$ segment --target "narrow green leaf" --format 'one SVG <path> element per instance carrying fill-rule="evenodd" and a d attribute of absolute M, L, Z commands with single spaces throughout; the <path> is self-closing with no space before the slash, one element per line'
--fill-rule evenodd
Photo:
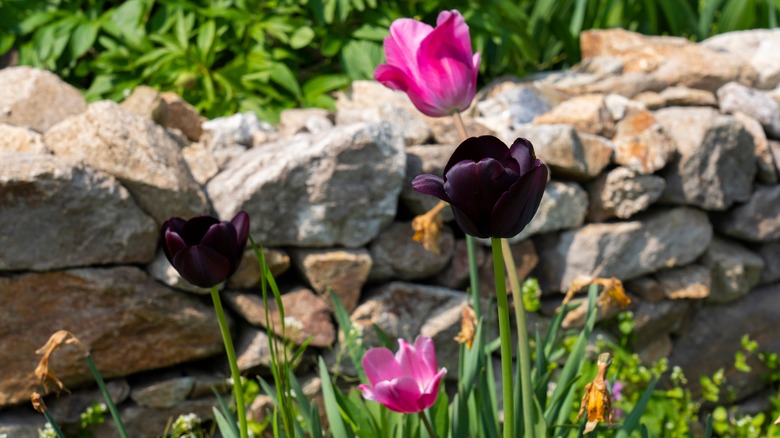
<path fill-rule="evenodd" d="M 292 35 L 289 42 L 290 46 L 294 49 L 299 49 L 305 47 L 311 43 L 314 38 L 315 34 L 312 28 L 307 26 L 304 26 L 297 29 Z"/>
<path fill-rule="evenodd" d="M 322 387 L 323 402 L 325 406 L 326 413 L 330 426 L 331 434 L 335 437 L 348 437 L 347 430 L 340 413 L 339 408 L 327 368 L 321 356 L 319 359 L 319 371 Z"/>
<path fill-rule="evenodd" d="M 628 438 L 640 423 L 639 422 L 643 414 L 659 380 L 657 377 L 648 386 L 631 412 L 625 419 L 622 426 L 616 436 L 616 438 Z"/>
<path fill-rule="evenodd" d="M 239 438 L 240 436 L 238 432 L 231 426 L 232 422 L 228 421 L 222 413 L 215 407 L 212 408 L 214 415 L 214 417 L 221 435 L 226 438 Z"/>
<path fill-rule="evenodd" d="M 212 50 L 216 33 L 216 24 L 213 20 L 209 20 L 199 28 L 197 40 L 197 46 L 201 55 L 201 60 L 204 61 L 208 58 Z"/>
<path fill-rule="evenodd" d="M 297 81 L 297 79 L 288 66 L 282 63 L 274 63 L 271 69 L 271 80 L 275 83 L 291 93 L 294 96 L 299 99 L 302 97 L 301 89 Z"/>
<path fill-rule="evenodd" d="M 100 25 L 96 22 L 85 21 L 79 24 L 74 30 L 70 40 L 71 55 L 74 59 L 80 57 L 90 49 L 94 45 Z"/>

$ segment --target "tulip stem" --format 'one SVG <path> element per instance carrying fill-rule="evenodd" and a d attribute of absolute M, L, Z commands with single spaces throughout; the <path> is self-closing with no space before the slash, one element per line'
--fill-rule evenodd
<path fill-rule="evenodd" d="M 238 418 L 240 434 L 241 438 L 248 438 L 248 431 L 244 401 L 243 386 L 241 378 L 241 374 L 237 364 L 235 351 L 227 322 L 220 298 L 218 289 L 215 287 L 211 287 L 211 295 L 226 351 L 233 381 L 234 393 L 236 401 L 236 409 Z"/>
<path fill-rule="evenodd" d="M 88 365 L 99 388 L 106 402 L 106 405 L 110 412 L 120 437 L 127 438 L 128 436 L 127 432 L 116 407 L 101 375 L 90 353 L 87 353 L 85 357 Z"/>
<path fill-rule="evenodd" d="M 530 363 L 530 355 L 525 310 L 522 298 L 522 291 L 518 276 L 516 267 L 509 243 L 506 239 L 501 239 L 502 248 L 512 292 L 513 302 L 515 309 L 516 327 L 518 338 L 518 359 L 520 363 L 520 379 L 525 437 L 529 437 L 534 438 L 535 429 L 533 426 L 533 411 L 535 407 L 532 394 Z"/>
<path fill-rule="evenodd" d="M 473 236 L 466 234 L 466 238 L 468 261 L 469 269 L 470 289 L 472 296 L 473 306 L 477 320 L 481 319 L 481 305 L 479 287 L 479 275 L 476 256 L 475 242 Z"/>
<path fill-rule="evenodd" d="M 430 437 L 431 438 L 437 438 L 437 435 L 434 428 L 433 427 L 424 411 L 420 411 L 418 414 L 426 428 Z"/>
<path fill-rule="evenodd" d="M 467 131 L 465 125 L 465 124 L 459 111 L 454 116 L 456 129 L 458 130 L 460 137 L 461 135 L 462 140 L 466 140 L 468 137 Z"/>
<path fill-rule="evenodd" d="M 491 238 L 493 261 L 495 280 L 499 328 L 503 399 L 504 425 L 504 438 L 515 438 L 514 423 L 513 367 L 512 362 L 512 351 L 509 312 L 504 265 L 501 246 L 501 238 Z"/>

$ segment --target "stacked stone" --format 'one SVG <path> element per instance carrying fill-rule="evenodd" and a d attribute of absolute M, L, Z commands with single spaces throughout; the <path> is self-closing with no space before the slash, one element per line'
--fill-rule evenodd
<path fill-rule="evenodd" d="M 139 86 L 121 105 L 106 101 L 90 103 L 51 73 L 23 67 L 0 69 L 0 292 L 5 308 L 0 323 L 0 431 L 30 437 L 42 420 L 21 406 L 39 386 L 33 377 L 37 350 L 55 330 L 67 329 L 89 345 L 130 426 L 140 437 L 161 432 L 169 417 L 192 411 L 208 419 L 216 400 L 204 389 L 223 381 L 222 346 L 212 306 L 170 268 L 158 245 L 160 224 L 169 217 L 211 214 L 228 219 L 241 209 L 250 213 L 252 238 L 261 244 L 283 294 L 285 321 L 273 307 L 269 329 L 259 291 L 260 270 L 250 249 L 236 275 L 223 286 L 223 298 L 232 310 L 240 367 L 246 372 L 268 372 L 268 336 L 280 336 L 282 323 L 294 345 L 312 337 L 311 347 L 339 349 L 328 296 L 338 296 L 369 343 L 375 323 L 391 337 L 433 336 L 443 364 L 456 372 L 458 347 L 452 339 L 458 331 L 468 278 L 465 238 L 453 221 L 444 229 L 435 255 L 412 240 L 411 220 L 437 202 L 411 191 L 410 180 L 419 173 L 440 173 L 459 139 L 451 119 L 432 119 L 419 114 L 404 96 L 372 82 L 358 82 L 338 97 L 336 112 L 314 109 L 285 111 L 277 128 L 264 123 L 249 113 L 207 121 L 178 96 Z M 585 32 L 581 38 L 583 61 L 571 70 L 524 79 L 502 79 L 484 89 L 464 118 L 470 135 L 494 134 L 510 144 L 517 136 L 529 138 L 553 175 L 535 219 L 511 242 L 520 277 L 536 276 L 542 285 L 544 309 L 554 308 L 576 275 L 620 278 L 633 298 L 637 347 L 645 361 L 667 356 L 691 378 L 726 368 L 740 399 L 761 390 L 760 367 L 752 362 L 754 373 L 735 373 L 732 359 L 746 333 L 766 350 L 780 350 L 773 328 L 780 317 L 780 301 L 771 299 L 780 282 L 780 154 L 780 32 L 760 30 L 725 34 L 697 44 L 677 38 L 643 36 L 619 30 Z M 71 390 L 91 380 L 76 351 L 57 352 L 53 368 Z M 67 421 L 97 397 L 88 389 L 49 402 L 55 415 Z M 477 249 L 482 295 L 492 295 L 492 262 L 484 246 Z"/>

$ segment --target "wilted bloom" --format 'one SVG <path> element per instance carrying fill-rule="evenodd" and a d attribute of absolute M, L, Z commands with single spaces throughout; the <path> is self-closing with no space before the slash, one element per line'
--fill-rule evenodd
<path fill-rule="evenodd" d="M 450 203 L 456 220 L 465 233 L 478 237 L 506 238 L 515 236 L 528 224 L 538 209 L 546 185 L 548 172 L 546 166 L 535 156 L 532 144 L 526 139 L 518 138 L 509 149 L 501 140 L 493 136 L 470 137 L 459 145 L 445 166 L 443 178 L 430 174 L 418 175 L 412 182 L 415 191 L 433 196 Z"/>
<path fill-rule="evenodd" d="M 579 420 L 586 411 L 587 413 L 587 421 L 584 433 L 586 434 L 594 430 L 599 422 L 606 422 L 611 424 L 613 420 L 612 400 L 605 377 L 608 369 L 611 363 L 611 357 L 610 353 L 601 353 L 598 358 L 598 371 L 596 377 L 583 388 L 585 392 L 582 398 L 579 412 L 577 417 Z"/>
<path fill-rule="evenodd" d="M 249 230 L 249 215 L 242 210 L 230 221 L 222 221 L 210 216 L 198 216 L 188 220 L 177 217 L 171 218 L 163 224 L 161 232 L 163 250 L 168 260 L 184 279 L 196 286 L 207 288 L 212 287 L 224 281 L 237 270 L 247 242 Z"/>
<path fill-rule="evenodd" d="M 472 52 L 469 29 L 460 13 L 454 10 L 441 12 L 438 17 L 436 29 L 424 23 L 408 18 L 397 19 L 391 24 L 389 37 L 384 40 L 384 47 L 387 63 L 377 67 L 374 74 L 376 80 L 389 88 L 406 92 L 417 109 L 428 116 L 441 117 L 465 110 L 470 106 L 475 94 L 480 54 Z"/>
<path fill-rule="evenodd" d="M 432 406 L 435 402 L 439 391 L 439 382 L 446 373 L 445 367 L 439 370 L 433 342 L 429 337 L 419 337 L 413 346 L 399 338 L 399 351 L 394 355 L 388 348 L 372 348 L 363 357 L 362 362 L 366 375 L 371 385 L 360 385 L 364 398 L 381 403 L 391 410 L 403 413 L 417 413 Z"/>

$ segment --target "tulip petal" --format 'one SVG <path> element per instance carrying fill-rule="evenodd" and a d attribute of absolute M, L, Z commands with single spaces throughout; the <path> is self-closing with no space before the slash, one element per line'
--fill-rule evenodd
<path fill-rule="evenodd" d="M 382 64 L 377 67 L 374 73 L 374 79 L 390 89 L 405 92 L 410 89 L 410 84 L 414 81 L 403 70 L 395 66 L 387 64 Z"/>
<path fill-rule="evenodd" d="M 542 198 L 547 181 L 547 167 L 539 161 L 539 165 L 521 177 L 508 191 L 504 193 L 495 205 L 490 218 L 491 237 L 510 238 L 520 233 L 531 220 L 537 211 Z"/>
<path fill-rule="evenodd" d="M 515 181 L 514 177 L 506 173 L 504 167 L 496 160 L 492 158 L 485 158 L 476 163 L 471 161 L 462 161 L 456 164 L 447 172 L 444 187 L 445 191 L 451 200 L 451 205 L 467 216 L 480 232 L 483 235 L 490 230 L 490 217 L 495 205 L 499 198 Z"/>
<path fill-rule="evenodd" d="M 458 55 L 462 56 L 461 62 L 467 62 L 472 61 L 472 48 L 469 28 L 460 12 L 455 9 L 450 11 L 441 11 L 437 18 L 437 29 L 442 29 L 440 32 L 449 34 L 448 43 L 452 45 Z"/>
<path fill-rule="evenodd" d="M 192 218 L 186 222 L 178 233 L 189 246 L 191 246 L 199 244 L 201 240 L 212 225 L 219 223 L 218 219 L 213 216 L 197 216 Z"/>
<path fill-rule="evenodd" d="M 228 276 L 231 266 L 227 258 L 208 247 L 198 245 L 188 247 L 176 254 L 173 258 L 172 264 L 183 278 L 192 284 L 199 287 L 208 288 L 215 286 L 225 280 Z"/>
<path fill-rule="evenodd" d="M 186 244 L 179 234 L 170 229 L 163 228 L 164 232 L 163 243 L 162 247 L 167 259 L 172 263 L 173 257 L 188 246 Z"/>
<path fill-rule="evenodd" d="M 477 227 L 476 223 L 472 221 L 472 219 L 461 210 L 451 203 L 450 206 L 457 224 L 459 225 L 463 232 L 472 236 L 482 238 L 490 238 L 489 230 L 483 227 L 484 229 Z"/>
<path fill-rule="evenodd" d="M 421 411 L 419 407 L 419 401 L 421 394 L 421 390 L 415 381 L 407 376 L 393 380 L 380 382 L 374 386 L 373 390 L 374 400 L 381 403 L 393 411 L 403 413 L 415 413 Z"/>
<path fill-rule="evenodd" d="M 434 30 L 432 26 L 409 18 L 402 18 L 394 21 L 389 28 L 390 36 L 384 39 L 384 48 L 387 63 L 399 68 L 412 78 L 418 80 L 420 79 L 416 56 L 422 41 Z"/>
<path fill-rule="evenodd" d="M 404 374 L 414 379 L 421 388 L 425 387 L 428 381 L 433 377 L 437 370 L 436 368 L 429 368 L 424 361 L 416 347 L 409 344 L 402 339 L 399 339 L 399 349 L 396 354 L 395 358 Z"/>
<path fill-rule="evenodd" d="M 516 160 L 519 165 L 519 174 L 524 174 L 531 170 L 537 163 L 532 143 L 528 140 L 524 138 L 517 138 L 510 148 L 510 155 Z"/>
<path fill-rule="evenodd" d="M 434 375 L 423 390 L 418 402 L 418 409 L 423 410 L 429 408 L 435 403 L 439 392 L 439 385 L 441 380 L 447 372 L 446 368 L 442 368 L 439 372 Z"/>
<path fill-rule="evenodd" d="M 449 170 L 456 164 L 463 161 L 470 161 L 477 162 L 485 158 L 492 158 L 502 163 L 506 163 L 511 156 L 508 148 L 502 141 L 493 136 L 487 135 L 488 136 L 471 137 L 462 142 L 455 150 L 444 168 L 444 175 L 446 176 Z"/>
<path fill-rule="evenodd" d="M 446 202 L 450 202 L 448 197 L 444 189 L 444 179 L 438 176 L 430 174 L 422 174 L 415 177 L 412 182 L 413 189 L 417 192 L 435 197 Z"/>
<path fill-rule="evenodd" d="M 237 237 L 237 241 L 235 269 L 237 269 L 240 262 L 243 257 L 244 251 L 246 247 L 249 236 L 250 220 L 248 213 L 244 211 L 240 211 L 231 221 L 236 230 Z"/>
<path fill-rule="evenodd" d="M 404 373 L 391 351 L 386 348 L 372 348 L 366 352 L 362 360 L 362 364 L 367 378 L 372 385 L 376 385 L 380 382 L 394 379 L 402 377 Z"/>
<path fill-rule="evenodd" d="M 231 271 L 237 264 L 237 246 L 238 246 L 236 229 L 231 222 L 223 221 L 211 226 L 207 231 L 201 240 L 200 246 L 210 248 L 227 259 L 231 266 Z"/>
<path fill-rule="evenodd" d="M 438 369 L 438 362 L 435 351 L 435 346 L 433 341 L 430 337 L 420 336 L 416 339 L 415 348 L 418 354 L 418 356 L 430 371 L 432 375 L 436 373 Z"/>

